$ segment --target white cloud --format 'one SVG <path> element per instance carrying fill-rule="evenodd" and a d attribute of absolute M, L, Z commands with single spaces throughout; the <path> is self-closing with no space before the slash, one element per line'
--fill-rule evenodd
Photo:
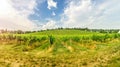
<path fill-rule="evenodd" d="M 27 16 L 35 12 L 33 11 L 35 10 L 33 10 L 37 4 L 36 1 L 37 0 L 11 0 L 11 3 L 14 9 L 15 8 L 17 10 L 20 15 Z"/>
<path fill-rule="evenodd" d="M 47 8 L 49 9 L 53 8 L 51 7 L 57 8 L 57 2 L 56 2 L 53 0 L 47 0 L 48 6 Z"/>
<path fill-rule="evenodd" d="M 36 5 L 36 0 L 0 0 L 0 28 L 12 29 L 12 30 L 16 29 L 15 30 L 19 29 L 22 30 L 30 30 L 34 28 L 35 24 L 30 20 L 28 18 L 30 14 L 34 13 L 34 8 Z"/>
<path fill-rule="evenodd" d="M 86 24 L 88 24 L 89 21 L 89 23 L 95 20 L 93 19 L 96 12 L 92 10 L 97 10 L 95 9 L 94 9 L 92 5 L 91 0 L 80 0 L 78 1 L 70 1 L 70 2 L 67 8 L 65 8 L 64 12 L 63 16 L 64 14 L 65 19 L 63 19 L 64 25 L 67 27 L 77 27 L 82 26 Z"/>
<path fill-rule="evenodd" d="M 43 31 L 44 30 L 48 29 L 52 29 L 57 28 L 56 22 L 52 20 L 48 20 L 48 22 L 42 26 Z"/>
<path fill-rule="evenodd" d="M 110 20 L 112 20 L 109 18 L 116 18 L 120 17 L 120 16 L 116 17 L 118 16 L 114 16 L 118 14 L 119 16 L 119 13 L 120 9 L 118 9 L 119 7 L 117 6 L 120 6 L 120 1 L 118 0 L 111 0 L 113 1 L 105 0 L 104 2 L 104 0 L 101 2 L 98 0 L 93 0 L 95 1 L 91 0 L 69 0 L 71 1 L 67 1 L 67 5 L 68 4 L 66 8 L 64 10 L 64 14 L 63 12 L 61 21 L 62 22 L 64 27 L 84 27 L 97 28 L 97 27 L 101 28 L 105 28 L 111 27 L 113 26 L 108 26 L 106 27 L 107 23 L 109 25 L 115 24 L 115 22 L 118 23 L 116 22 L 120 22 L 120 20 L 115 20 L 111 22 Z M 101 26 L 102 24 L 102 27 Z"/>

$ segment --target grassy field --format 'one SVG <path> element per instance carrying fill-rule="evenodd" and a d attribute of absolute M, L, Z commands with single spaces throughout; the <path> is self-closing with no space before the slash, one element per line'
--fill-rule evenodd
<path fill-rule="evenodd" d="M 0 37 L 0 67 L 120 67 L 120 34 L 116 33 L 105 33 L 93 32 L 81 30 L 47 30 L 49 31 L 44 31 L 31 33 L 21 34 L 1 34 Z"/>

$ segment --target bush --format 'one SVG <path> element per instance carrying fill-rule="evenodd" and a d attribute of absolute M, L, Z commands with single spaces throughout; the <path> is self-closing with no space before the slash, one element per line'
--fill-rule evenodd
<path fill-rule="evenodd" d="M 47 37 L 49 37 L 49 40 L 50 44 L 53 44 L 55 40 L 55 38 L 51 35 Z"/>
<path fill-rule="evenodd" d="M 63 37 L 60 39 L 64 42 L 66 42 L 71 39 L 67 37 Z"/>
<path fill-rule="evenodd" d="M 46 40 L 47 38 L 46 37 L 42 37 L 41 40 Z"/>
<path fill-rule="evenodd" d="M 115 38 L 119 38 L 119 35 L 118 34 L 114 34 L 113 37 Z"/>
<path fill-rule="evenodd" d="M 104 36 L 97 35 L 93 35 L 92 38 L 93 41 L 98 41 L 102 42 L 104 40 Z"/>
<path fill-rule="evenodd" d="M 107 34 L 105 34 L 104 38 L 104 42 L 105 41 L 109 38 L 111 37 Z"/>
<path fill-rule="evenodd" d="M 79 42 L 80 40 L 80 38 L 78 37 L 72 37 L 72 40 L 76 42 Z"/>

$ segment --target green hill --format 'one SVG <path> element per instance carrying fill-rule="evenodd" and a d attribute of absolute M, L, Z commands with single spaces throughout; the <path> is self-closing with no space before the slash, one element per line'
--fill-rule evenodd
<path fill-rule="evenodd" d="M 120 34 L 115 33 L 107 34 L 109 33 L 104 33 L 94 32 L 82 30 L 46 30 L 48 31 L 43 31 L 30 33 L 20 34 L 1 34 L 0 37 L 0 66 L 5 67 L 63 67 L 61 66 L 66 67 L 95 67 L 114 67 L 112 66 L 119 67 L 120 65 L 120 56 L 119 58 L 120 52 Z"/>

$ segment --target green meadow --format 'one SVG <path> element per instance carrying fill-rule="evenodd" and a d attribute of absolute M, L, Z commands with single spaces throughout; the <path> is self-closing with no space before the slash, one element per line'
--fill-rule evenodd
<path fill-rule="evenodd" d="M 20 34 L 14 33 L 6 33 L 0 34 L 0 67 L 120 67 L 120 34 L 118 33 L 113 32 L 111 33 L 104 33 L 97 31 L 80 30 L 72 29 L 56 29 L 54 30 L 48 30 L 33 32 Z"/>

